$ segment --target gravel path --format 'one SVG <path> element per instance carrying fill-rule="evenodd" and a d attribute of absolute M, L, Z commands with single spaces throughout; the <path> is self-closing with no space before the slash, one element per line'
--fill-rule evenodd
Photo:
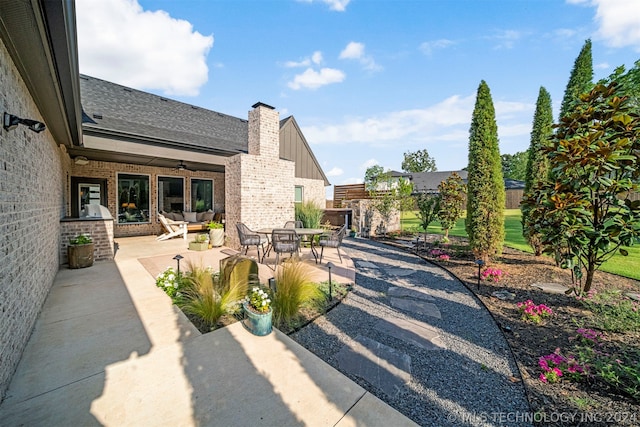
<path fill-rule="evenodd" d="M 425 426 L 510 426 L 531 425 L 527 420 L 531 415 L 520 376 L 508 346 L 501 332 L 489 314 L 460 282 L 445 271 L 413 255 L 371 240 L 349 239 L 343 243 L 343 248 L 355 262 L 357 272 L 355 287 L 341 305 L 290 337 L 351 378 L 363 387 L 419 424 Z"/>

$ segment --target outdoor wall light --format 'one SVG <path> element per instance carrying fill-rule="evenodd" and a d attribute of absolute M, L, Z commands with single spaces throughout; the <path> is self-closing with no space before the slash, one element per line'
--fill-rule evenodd
<path fill-rule="evenodd" d="M 11 114 L 4 112 L 3 119 L 3 126 L 5 130 L 9 131 L 14 129 L 20 124 L 22 124 L 29 127 L 29 129 L 37 133 L 43 132 L 46 128 L 44 123 L 35 120 L 29 119 L 23 119 Z"/>

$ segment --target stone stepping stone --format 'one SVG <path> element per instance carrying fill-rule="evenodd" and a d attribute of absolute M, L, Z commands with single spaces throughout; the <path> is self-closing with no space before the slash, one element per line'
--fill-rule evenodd
<path fill-rule="evenodd" d="M 426 350 L 434 350 L 447 349 L 442 341 L 437 330 L 431 326 L 423 322 L 413 321 L 397 318 L 390 318 L 386 319 L 382 319 L 375 324 L 375 329 L 386 333 L 405 342 Z"/>
<path fill-rule="evenodd" d="M 636 301 L 640 301 L 640 294 L 636 293 L 626 293 L 625 295 L 631 299 Z"/>
<path fill-rule="evenodd" d="M 437 306 L 433 303 L 416 300 L 407 299 L 403 298 L 399 298 L 391 297 L 391 305 L 395 308 L 406 311 L 414 313 L 422 314 L 441 319 L 441 313 Z"/>
<path fill-rule="evenodd" d="M 501 290 L 503 291 L 496 291 L 492 293 L 492 297 L 493 296 L 501 300 L 514 300 L 516 295 L 513 293 L 506 290 Z"/>
<path fill-rule="evenodd" d="M 387 293 L 389 297 L 406 298 L 413 298 L 428 301 L 435 301 L 435 298 L 423 291 L 413 288 L 411 289 L 403 287 L 390 287 Z"/>
<path fill-rule="evenodd" d="M 564 293 L 569 290 L 569 288 L 561 284 L 557 283 L 535 283 L 530 286 L 538 288 L 546 292 L 551 293 L 559 294 Z"/>
<path fill-rule="evenodd" d="M 395 397 L 411 379 L 411 357 L 406 354 L 369 338 L 358 335 L 352 344 L 343 346 L 336 355 L 338 366 L 343 370 L 365 380 L 391 397 Z"/>
<path fill-rule="evenodd" d="M 365 268 L 369 268 L 378 269 L 378 267 L 376 264 L 366 261 L 357 261 L 357 265 L 360 267 Z"/>
<path fill-rule="evenodd" d="M 390 275 L 395 276 L 401 277 L 408 276 L 414 273 L 415 271 L 416 270 L 397 268 L 391 268 L 386 270 L 386 273 Z"/>

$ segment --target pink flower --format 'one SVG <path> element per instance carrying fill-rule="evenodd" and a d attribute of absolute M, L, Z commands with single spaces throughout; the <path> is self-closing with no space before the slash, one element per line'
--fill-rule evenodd
<path fill-rule="evenodd" d="M 547 376 L 546 378 L 545 374 L 540 374 L 539 378 L 542 382 L 547 383 L 548 383 Z"/>

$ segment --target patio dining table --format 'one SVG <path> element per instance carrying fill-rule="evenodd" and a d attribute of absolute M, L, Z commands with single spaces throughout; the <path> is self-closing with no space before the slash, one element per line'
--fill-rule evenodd
<path fill-rule="evenodd" d="M 314 246 L 314 236 L 322 234 L 327 230 L 320 228 L 290 228 L 287 230 L 294 230 L 298 236 L 310 236 L 311 245 L 310 247 L 316 263 L 318 262 L 318 255 L 316 250 Z M 272 233 L 274 229 L 283 229 L 283 227 L 265 227 L 267 228 L 262 228 L 255 231 L 257 233 L 266 235 L 268 240 L 268 248 L 265 252 L 265 255 L 269 253 L 271 249 L 271 242 L 270 238 Z"/>

